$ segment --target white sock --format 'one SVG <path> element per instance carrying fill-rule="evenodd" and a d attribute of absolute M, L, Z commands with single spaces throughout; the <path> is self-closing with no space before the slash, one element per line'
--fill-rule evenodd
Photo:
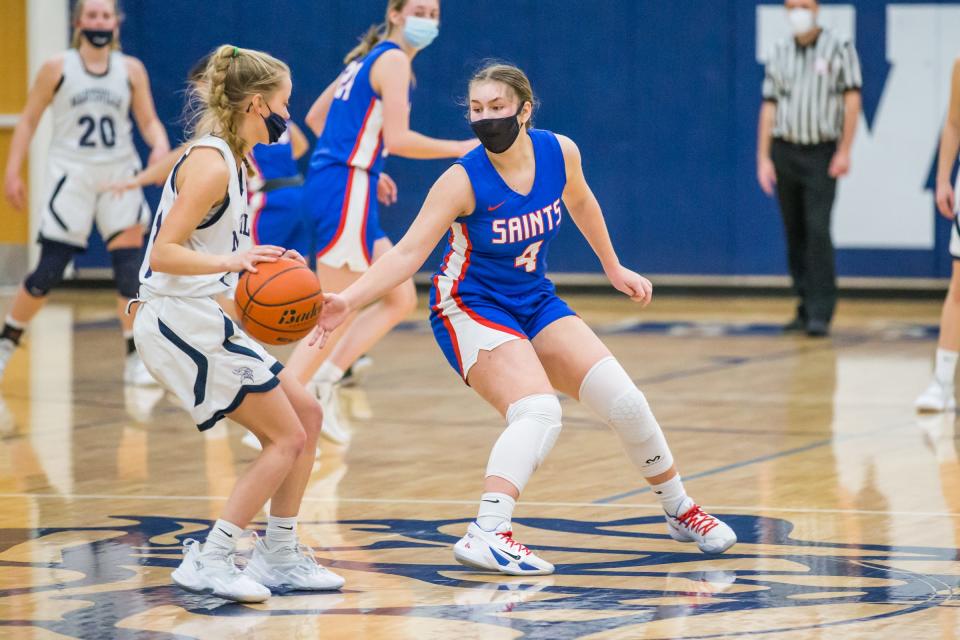
<path fill-rule="evenodd" d="M 671 515 L 675 516 L 679 515 L 678 511 L 684 501 L 687 497 L 680 475 L 679 474 L 661 484 L 651 485 L 651 488 L 666 512 Z"/>
<path fill-rule="evenodd" d="M 235 549 L 239 539 L 243 533 L 243 529 L 223 519 L 218 519 L 213 526 L 203 546 L 203 552 L 212 551 L 211 547 L 229 552 L 231 552 Z"/>
<path fill-rule="evenodd" d="M 329 361 L 325 361 L 314 375 L 313 380 L 319 383 L 325 383 L 334 384 L 342 379 L 344 375 L 344 371 Z"/>
<path fill-rule="evenodd" d="M 509 495 L 501 493 L 491 492 L 482 494 L 478 515 L 476 521 L 479 527 L 486 531 L 494 531 L 504 522 L 509 524 L 512 518 L 512 514 L 517 502 Z"/>
<path fill-rule="evenodd" d="M 5 324 L 11 328 L 17 330 L 24 330 L 26 327 L 26 325 L 17 321 L 13 319 L 11 315 L 8 314 L 5 319 Z"/>
<path fill-rule="evenodd" d="M 953 386 L 956 367 L 960 353 L 939 348 L 936 350 L 935 367 L 935 377 L 939 382 L 945 386 Z"/>
<path fill-rule="evenodd" d="M 276 549 L 282 546 L 287 546 L 296 543 L 297 537 L 296 529 L 297 525 L 297 517 L 278 517 L 269 515 L 267 519 L 266 542 L 267 547 L 271 549 Z"/>

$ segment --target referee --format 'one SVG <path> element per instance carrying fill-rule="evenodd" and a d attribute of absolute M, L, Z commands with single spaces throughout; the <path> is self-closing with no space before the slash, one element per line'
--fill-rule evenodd
<path fill-rule="evenodd" d="M 759 120 L 758 149 L 758 181 L 768 197 L 777 193 L 787 239 L 788 263 L 794 290 L 799 299 L 796 317 L 783 328 L 789 332 L 805 332 L 811 336 L 822 337 L 828 335 L 837 297 L 834 250 L 831 235 L 831 214 L 835 196 L 837 179 L 847 174 L 850 167 L 850 153 L 861 109 L 861 73 L 857 54 L 851 43 L 817 24 L 819 4 L 816 0 L 786 0 L 785 5 L 794 36 L 778 43 L 768 59 L 762 91 L 763 99 Z"/>

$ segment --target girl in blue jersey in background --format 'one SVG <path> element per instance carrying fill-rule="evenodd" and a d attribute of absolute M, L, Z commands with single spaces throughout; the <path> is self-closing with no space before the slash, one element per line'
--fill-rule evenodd
<path fill-rule="evenodd" d="M 253 222 L 253 240 L 255 244 L 273 245 L 295 250 L 304 255 L 309 255 L 311 245 L 307 227 L 302 217 L 302 188 L 304 181 L 297 166 L 297 160 L 309 150 L 309 142 L 301 130 L 292 121 L 288 121 L 286 131 L 275 144 L 256 145 L 249 154 L 253 172 L 249 179 L 250 209 Z"/>
<path fill-rule="evenodd" d="M 317 262 L 317 272 L 325 291 L 342 291 L 393 246 L 378 224 L 377 196 L 384 205 L 396 202 L 396 184 L 382 172 L 385 153 L 413 159 L 457 158 L 476 146 L 476 141 L 439 140 L 410 130 L 411 60 L 439 34 L 439 0 L 389 0 L 384 25 L 372 28 L 345 58 L 346 68 L 316 101 L 307 117 L 307 124 L 319 136 L 304 187 L 304 209 L 313 233 Z M 311 349 L 301 342 L 286 365 L 306 384 L 314 376 L 314 388 L 326 411 L 323 435 L 338 442 L 346 442 L 348 435 L 336 421 L 334 386 L 353 362 L 416 307 L 416 295 L 412 279 L 405 278 L 392 287 L 373 306 L 360 311 L 349 330 L 331 337 L 324 350 Z"/>
<path fill-rule="evenodd" d="M 624 448 L 663 506 L 670 536 L 677 541 L 695 542 L 704 553 L 722 553 L 736 542 L 736 535 L 726 524 L 704 512 L 686 493 L 664 436 L 642 392 L 593 331 L 557 295 L 546 273 L 546 253 L 563 220 L 561 201 L 599 259 L 612 286 L 643 306 L 652 300 L 651 282 L 620 264 L 608 233 L 601 208 L 585 179 L 577 146 L 569 138 L 531 127 L 535 99 L 528 78 L 517 67 L 495 64 L 478 71 L 469 85 L 470 124 L 483 145 L 457 161 L 433 186 L 418 216 L 402 240 L 341 294 L 327 295 L 317 330 L 308 343 L 323 339 L 357 309 L 385 294 L 417 271 L 448 229 L 448 248 L 431 293 L 431 321 L 436 338 L 449 363 L 467 383 L 505 417 L 507 424 L 489 456 L 478 516 L 454 548 L 455 559 L 468 566 L 514 575 L 553 573 L 554 567 L 512 538 L 511 517 L 520 493 L 560 436 L 562 412 L 554 388 L 581 401 L 597 413 L 620 437 Z"/>

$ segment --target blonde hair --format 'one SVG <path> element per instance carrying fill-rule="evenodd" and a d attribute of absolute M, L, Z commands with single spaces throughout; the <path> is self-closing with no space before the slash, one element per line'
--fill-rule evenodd
<path fill-rule="evenodd" d="M 78 49 L 82 43 L 82 32 L 76 26 L 82 16 L 86 2 L 86 0 L 77 0 L 74 6 L 71 18 L 71 24 L 73 27 L 73 31 L 71 43 L 71 48 Z M 119 5 L 119 0 L 108 0 L 113 6 L 118 22 L 118 26 L 122 16 Z M 113 50 L 121 50 L 119 35 L 111 42 L 110 48 Z"/>
<path fill-rule="evenodd" d="M 210 56 L 203 74 L 192 84 L 190 106 L 191 110 L 189 132 L 193 139 L 212 134 L 224 139 L 236 156 L 243 159 L 244 165 L 250 168 L 245 156 L 247 143 L 239 134 L 238 125 L 244 111 L 244 104 L 250 96 L 260 94 L 266 99 L 279 88 L 284 78 L 291 74 L 287 64 L 263 52 L 223 44 Z"/>
<path fill-rule="evenodd" d="M 493 61 L 487 63 L 474 74 L 469 83 L 470 87 L 479 82 L 491 81 L 505 84 L 512 90 L 519 100 L 519 108 L 522 108 L 525 102 L 530 102 L 532 111 L 530 119 L 526 122 L 526 128 L 530 129 L 533 125 L 533 111 L 538 105 L 531 83 L 527 75 L 519 68 L 514 65 Z"/>
<path fill-rule="evenodd" d="M 371 26 L 360 39 L 359 44 L 354 47 L 344 58 L 344 64 L 348 64 L 354 60 L 364 57 L 379 43 L 389 36 L 392 27 L 389 18 L 391 11 L 402 11 L 409 0 L 388 0 L 384 22 L 380 24 Z"/>

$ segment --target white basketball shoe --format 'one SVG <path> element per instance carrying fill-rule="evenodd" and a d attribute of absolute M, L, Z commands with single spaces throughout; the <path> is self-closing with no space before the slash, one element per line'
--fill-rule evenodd
<path fill-rule="evenodd" d="M 326 382 L 311 381 L 310 385 L 316 397 L 323 409 L 323 426 L 320 435 L 333 443 L 342 446 L 350 443 L 351 433 L 342 415 L 339 399 L 337 384 Z"/>
<path fill-rule="evenodd" d="M 554 566 L 536 555 L 526 547 L 513 539 L 510 523 L 506 522 L 493 531 L 485 531 L 474 521 L 469 525 L 466 535 L 458 541 L 454 547 L 454 555 L 457 562 L 472 568 L 512 575 L 547 575 L 554 573 Z"/>
<path fill-rule="evenodd" d="M 944 385 L 935 376 L 930 384 L 920 395 L 915 402 L 916 409 L 921 412 L 947 412 L 956 410 L 956 403 L 954 389 L 952 385 Z"/>
<path fill-rule="evenodd" d="M 124 383 L 129 385 L 138 386 L 154 386 L 159 384 L 149 372 L 137 352 L 132 352 L 126 358 L 124 372 Z"/>
<path fill-rule="evenodd" d="M 17 346 L 12 340 L 6 339 L 0 339 L 0 381 L 2 379 L 6 368 L 11 358 L 17 347 Z"/>
<path fill-rule="evenodd" d="M 345 581 L 342 577 L 323 567 L 316 560 L 310 547 L 295 542 L 289 545 L 271 549 L 266 546 L 265 540 L 254 534 L 254 549 L 252 557 L 243 573 L 253 580 L 272 589 L 279 590 L 299 590 L 319 591 L 338 590 L 343 587 Z"/>
<path fill-rule="evenodd" d="M 716 554 L 723 553 L 737 542 L 737 536 L 731 528 L 719 519 L 704 512 L 691 498 L 687 497 L 681 505 L 676 516 L 665 513 L 665 517 L 671 538 L 680 542 L 695 542 L 701 551 L 708 554 Z"/>
<path fill-rule="evenodd" d="M 248 603 L 265 602 L 270 596 L 270 590 L 243 573 L 235 564 L 235 552 L 228 552 L 213 546 L 201 550 L 201 544 L 193 539 L 188 539 L 183 543 L 184 557 L 179 567 L 172 572 L 171 578 L 178 586 L 190 592 L 200 594 L 209 594 L 232 601 Z"/>

